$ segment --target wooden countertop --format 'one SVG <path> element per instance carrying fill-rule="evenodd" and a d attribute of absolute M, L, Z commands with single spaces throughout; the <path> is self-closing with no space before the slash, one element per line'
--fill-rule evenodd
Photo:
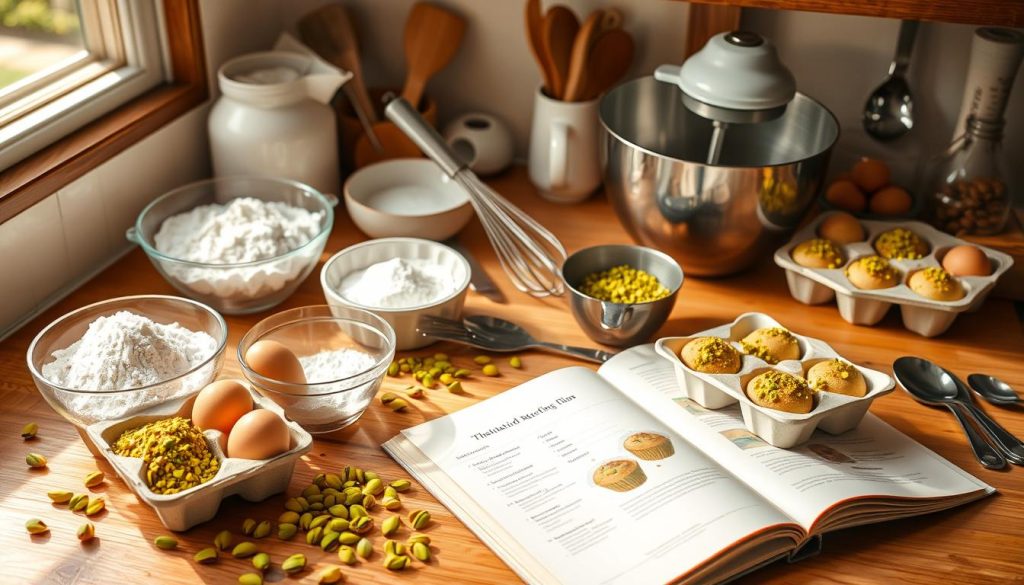
<path fill-rule="evenodd" d="M 252 569 L 248 561 L 223 558 L 217 564 L 201 566 L 191 560 L 192 553 L 209 545 L 217 532 L 226 528 L 238 535 L 243 518 L 275 519 L 283 509 L 284 494 L 256 504 L 228 498 L 214 520 L 180 535 L 180 551 L 166 553 L 151 546 L 153 537 L 167 532 L 150 509 L 137 501 L 120 480 L 112 477 L 98 489 L 107 499 L 108 511 L 95 518 L 97 541 L 81 546 L 74 533 L 85 518 L 50 504 L 45 492 L 57 488 L 81 491 L 83 475 L 97 467 L 112 476 L 110 466 L 93 458 L 71 425 L 50 409 L 38 393 L 25 366 L 26 349 L 36 333 L 49 322 L 75 308 L 112 297 L 148 293 L 175 294 L 138 249 L 128 255 L 0 345 L 0 518 L 0 565 L 5 583 L 109 584 L 114 583 L 236 583 L 237 576 Z M 1024 565 L 1024 469 L 995 472 L 977 465 L 959 428 L 946 411 L 921 406 L 899 390 L 877 401 L 872 410 L 891 424 L 998 489 L 1000 494 L 954 510 L 908 520 L 846 530 L 826 536 L 822 555 L 794 565 L 778 563 L 745 578 L 742 583 L 840 582 L 845 583 L 1004 583 L 1022 579 Z M 911 353 L 934 360 L 962 376 L 976 371 L 989 372 L 1024 390 L 1024 335 L 1011 303 L 993 298 L 977 313 L 962 315 L 946 335 L 929 340 L 904 330 L 895 310 L 878 326 L 869 328 L 845 324 L 833 305 L 806 307 L 789 298 L 781 270 L 767 259 L 754 270 L 729 278 L 710 280 L 688 279 L 661 334 L 681 335 L 730 320 L 740 313 L 754 310 L 768 312 L 794 331 L 828 340 L 844 357 L 873 368 L 889 372 L 894 358 Z M 501 378 L 468 380 L 463 396 L 433 391 L 404 413 L 393 413 L 375 401 L 358 423 L 328 439 L 318 439 L 296 467 L 290 491 L 296 494 L 316 473 L 353 465 L 380 472 L 386 479 L 406 476 L 378 446 L 402 428 L 455 411 L 547 371 L 580 363 L 554 355 L 526 352 L 522 371 L 504 367 Z M 421 487 L 404 495 L 405 509 L 426 508 L 437 519 L 429 531 L 438 549 L 431 566 L 394 574 L 382 569 L 379 552 L 368 562 L 345 570 L 349 583 L 506 583 L 518 581 L 515 574 Z M 466 310 L 496 314 L 524 324 L 538 337 L 579 345 L 593 345 L 574 323 L 562 299 L 535 300 L 512 289 L 476 221 L 460 235 L 511 300 L 500 306 L 470 292 Z M 569 208 L 546 203 L 535 195 L 522 169 L 514 169 L 492 184 L 553 230 L 570 250 L 598 243 L 630 242 L 602 197 Z M 314 570 L 286 579 L 279 569 L 268 574 L 267 581 L 315 583 L 316 565 L 338 562 L 335 553 L 323 553 L 299 540 L 284 543 L 273 536 L 258 542 L 278 565 L 289 553 L 305 552 Z M 227 318 L 230 329 L 223 376 L 240 376 L 234 347 L 243 334 L 266 314 Z M 322 258 L 365 238 L 341 212 Z M 323 302 L 317 269 L 280 309 Z M 1013 432 L 1024 437 L 1024 410 L 982 406 Z M 41 517 L 52 527 L 49 535 L 31 538 L 22 527 L 28 517 Z M 23 459 L 30 450 L 49 458 L 48 470 L 28 470 Z M 445 351 L 464 361 L 476 353 L 454 345 L 440 344 L 427 351 Z M 41 426 L 37 440 L 23 444 L 19 429 L 32 420 Z M 382 391 L 406 386 L 406 379 L 388 379 Z"/>

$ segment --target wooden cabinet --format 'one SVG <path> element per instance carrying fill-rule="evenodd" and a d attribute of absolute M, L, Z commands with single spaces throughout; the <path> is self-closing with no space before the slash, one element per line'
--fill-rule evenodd
<path fill-rule="evenodd" d="M 704 4 L 741 7 L 806 11 L 902 19 L 1013 27 L 1024 27 L 1024 0 L 696 0 L 693 4 Z"/>

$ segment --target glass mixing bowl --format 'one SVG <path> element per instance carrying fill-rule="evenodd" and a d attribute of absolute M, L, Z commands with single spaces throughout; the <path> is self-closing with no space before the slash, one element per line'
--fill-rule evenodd
<path fill-rule="evenodd" d="M 333 208 L 338 202 L 334 196 L 326 196 L 309 186 L 291 180 L 257 177 L 239 176 L 210 179 L 189 184 L 171 191 L 159 197 L 142 210 L 134 226 L 128 229 L 126 237 L 143 249 L 159 273 L 182 294 L 208 304 L 225 314 L 244 314 L 262 311 L 277 305 L 292 294 L 315 266 L 324 248 L 334 220 Z M 282 255 L 259 261 L 229 264 L 200 263 L 173 257 L 157 250 L 154 239 L 165 219 L 203 205 L 228 204 L 232 199 L 250 197 L 269 202 L 280 202 L 321 214 L 320 231 L 304 244 Z"/>
<path fill-rule="evenodd" d="M 216 377 L 220 370 L 227 337 L 227 326 L 222 316 L 210 307 L 195 301 L 173 296 L 143 295 L 115 298 L 85 306 L 69 313 L 50 323 L 34 338 L 27 352 L 27 365 L 37 387 L 50 406 L 79 429 L 99 421 L 119 419 L 138 411 L 172 400 L 195 394 Z M 162 324 L 176 323 L 189 330 L 205 332 L 215 340 L 215 348 L 208 357 L 187 371 L 175 377 L 147 386 L 117 390 L 64 387 L 43 376 L 43 366 L 53 360 L 53 351 L 67 348 L 83 337 L 90 324 L 98 318 L 112 315 L 121 311 L 128 311 Z"/>
<path fill-rule="evenodd" d="M 355 422 L 366 409 L 379 387 L 395 353 L 395 332 L 385 320 L 368 311 L 352 307 L 335 307 L 319 305 L 295 308 L 277 313 L 257 323 L 240 341 L 237 348 L 237 357 L 244 375 L 256 390 L 282 407 L 288 417 L 298 423 L 310 433 L 324 433 L 339 430 Z M 246 359 L 249 348 L 259 340 L 272 340 L 283 344 L 300 359 L 325 351 L 349 349 L 367 353 L 373 360 L 372 366 L 336 379 L 319 381 L 315 383 L 297 384 L 265 377 L 254 371 Z"/>

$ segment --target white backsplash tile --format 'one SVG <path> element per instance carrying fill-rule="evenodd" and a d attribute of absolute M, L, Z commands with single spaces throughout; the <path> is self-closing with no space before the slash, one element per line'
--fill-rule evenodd
<path fill-rule="evenodd" d="M 51 196 L 6 222 L 0 228 L 0 295 L 0 336 L 7 327 L 34 313 L 35 308 L 64 286 L 70 271 L 57 196 Z"/>
<path fill-rule="evenodd" d="M 94 172 L 87 174 L 61 189 L 56 196 L 59 205 L 71 274 L 72 278 L 84 276 L 105 262 L 125 245 L 122 240 L 114 238 L 108 223 L 104 207 L 104 191 L 100 173 Z"/>

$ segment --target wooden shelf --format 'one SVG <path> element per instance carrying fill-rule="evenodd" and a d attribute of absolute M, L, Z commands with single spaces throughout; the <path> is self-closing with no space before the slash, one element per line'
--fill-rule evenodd
<path fill-rule="evenodd" d="M 792 10 L 901 19 L 1012 27 L 1024 27 L 1024 0 L 692 0 L 696 4 L 708 4 L 782 10 Z"/>

